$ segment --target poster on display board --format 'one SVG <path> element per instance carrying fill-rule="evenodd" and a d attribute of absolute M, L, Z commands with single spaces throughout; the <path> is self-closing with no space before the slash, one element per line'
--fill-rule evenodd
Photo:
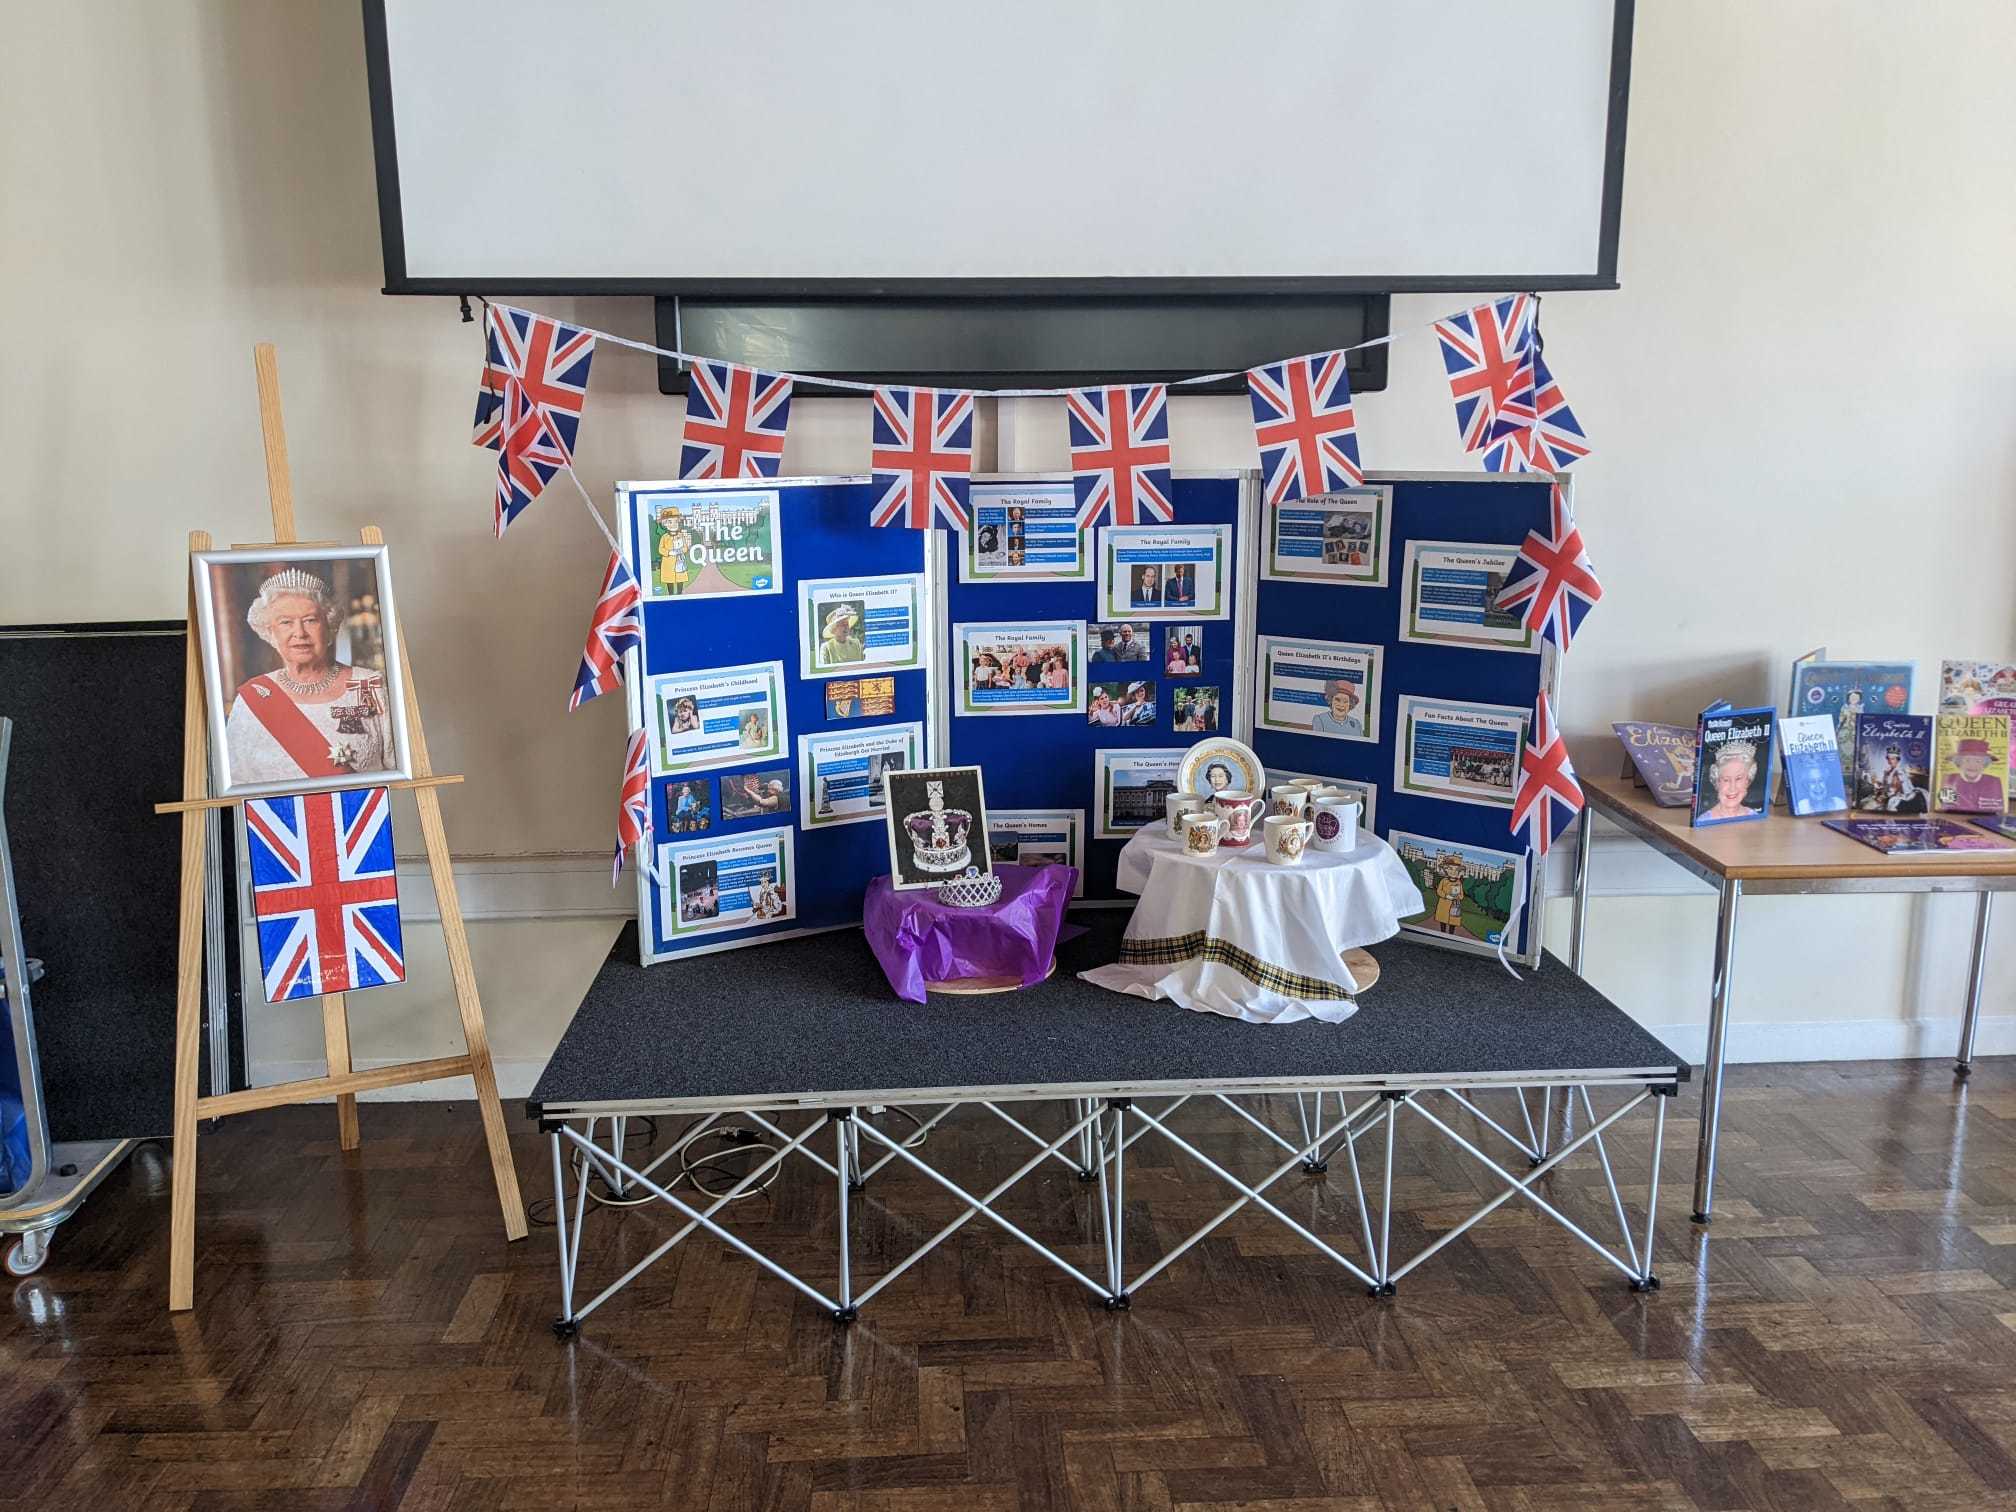
<path fill-rule="evenodd" d="M 951 630 L 958 696 L 957 713 L 964 715 L 1081 714 L 1085 699 L 1086 629 L 1084 621 L 956 623 Z"/>
<path fill-rule="evenodd" d="M 675 941 L 699 935 L 787 921 L 796 917 L 793 831 L 788 826 L 744 833 L 725 838 L 659 844 L 657 851 L 657 880 L 662 928 Z"/>
<path fill-rule="evenodd" d="M 1513 805 L 1519 756 L 1526 737 L 1529 712 L 1516 707 L 1458 702 L 1403 695 L 1398 705 L 1394 792 L 1455 802 L 1510 809 Z"/>
<path fill-rule="evenodd" d="M 923 580 L 917 573 L 865 577 L 803 580 L 798 587 L 798 623 L 800 647 L 800 677 L 809 681 L 842 675 L 913 670 L 924 665 Z"/>
<path fill-rule="evenodd" d="M 1085 809 L 1040 809 L 998 810 L 988 813 L 987 838 L 992 861 L 1033 867 L 1053 864 L 1073 866 L 1078 874 L 1072 896 L 1083 897 L 1084 886 Z"/>
<path fill-rule="evenodd" d="M 1159 526 L 1105 526 L 1098 531 L 1098 620 L 1219 620 L 1231 617 L 1232 526 L 1221 524 L 1195 527 Z"/>
<path fill-rule="evenodd" d="M 1402 920 L 1402 930 L 1458 942 L 1468 941 L 1496 948 L 1508 927 L 1516 901 L 1524 897 L 1524 855 L 1394 829 L 1387 838 L 1421 894 L 1422 910 Z"/>
<path fill-rule="evenodd" d="M 1379 485 L 1314 496 L 1268 507 L 1265 551 L 1262 560 L 1262 580 L 1387 587 L 1391 536 L 1391 485 Z"/>
<path fill-rule="evenodd" d="M 743 764 L 786 755 L 788 735 L 783 693 L 784 667 L 780 660 L 737 666 L 655 674 L 646 681 L 645 707 L 651 722 L 654 775 L 674 775 Z"/>
<path fill-rule="evenodd" d="M 1052 483 L 1008 484 L 972 484 L 970 494 L 970 526 L 958 538 L 959 582 L 969 584 L 1024 582 L 1080 582 L 1092 577 L 1087 528 L 1080 524 L 1073 485 L 1065 481 Z"/>
<path fill-rule="evenodd" d="M 1403 569 L 1400 639 L 1404 642 L 1512 652 L 1533 652 L 1536 641 L 1521 612 L 1496 608 L 1497 597 L 1521 550 L 1513 546 L 1437 541 L 1411 541 L 1406 544 Z"/>
<path fill-rule="evenodd" d="M 1258 637 L 1255 727 L 1340 740 L 1376 743 L 1379 737 L 1382 648 L 1370 645 L 1263 635 Z"/>
<path fill-rule="evenodd" d="M 715 600 L 783 592 L 781 496 L 777 490 L 694 491 L 644 483 L 618 484 L 619 502 L 636 517 L 632 539 L 641 543 L 646 555 L 637 572 L 647 602 Z"/>
<path fill-rule="evenodd" d="M 820 732 L 801 736 L 798 743 L 801 803 L 800 825 L 807 830 L 864 822 L 880 822 L 885 812 L 884 778 L 889 772 L 917 769 L 922 763 L 923 725 L 910 723 Z"/>
<path fill-rule="evenodd" d="M 1095 814 L 1094 838 L 1126 840 L 1145 825 L 1166 821 L 1166 797 L 1177 791 L 1179 769 L 1188 752 L 1187 748 L 1101 749 L 1094 752 Z"/>

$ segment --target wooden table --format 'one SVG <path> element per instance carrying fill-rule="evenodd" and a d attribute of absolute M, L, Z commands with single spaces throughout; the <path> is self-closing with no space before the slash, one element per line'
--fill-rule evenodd
<path fill-rule="evenodd" d="M 1970 1071 L 1978 1022 L 1991 902 L 1995 892 L 2016 891 L 2016 850 L 1890 857 L 1825 827 L 1819 818 L 1798 818 L 1775 812 L 1761 821 L 1693 829 L 1686 807 L 1662 807 L 1627 777 L 1581 777 L 1589 812 L 1599 813 L 1719 891 L 1719 901 L 1694 1199 L 1694 1222 L 1710 1222 L 1728 1025 L 1733 992 L 1738 910 L 1742 897 L 1755 894 L 1804 895 L 1855 893 L 1972 893 L 1978 895 L 1962 1031 L 1955 1074 L 1964 1077 Z M 1570 961 L 1581 972 L 1587 911 L 1592 826 L 1585 813 L 1577 841 Z"/>

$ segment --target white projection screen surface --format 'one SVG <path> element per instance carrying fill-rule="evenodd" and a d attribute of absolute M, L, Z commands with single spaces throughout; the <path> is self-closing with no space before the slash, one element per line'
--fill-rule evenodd
<path fill-rule="evenodd" d="M 395 292 L 793 290 L 802 292 L 1101 287 L 1390 289 L 1614 286 L 1631 0 L 1267 0 L 1012 0 L 985 7 L 952 0 L 780 0 L 764 6 L 676 0 L 364 0 L 389 289 Z"/>

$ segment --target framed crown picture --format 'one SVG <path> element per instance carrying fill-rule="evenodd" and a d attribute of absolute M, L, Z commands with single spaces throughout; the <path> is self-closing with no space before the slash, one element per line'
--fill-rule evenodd
<path fill-rule="evenodd" d="M 889 772 L 886 776 L 886 809 L 892 884 L 897 891 L 932 888 L 971 872 L 990 876 L 992 869 L 981 767 L 963 767 Z"/>

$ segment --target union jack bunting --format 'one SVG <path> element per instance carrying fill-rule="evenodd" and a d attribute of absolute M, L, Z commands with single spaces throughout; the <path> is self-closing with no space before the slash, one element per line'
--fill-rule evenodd
<path fill-rule="evenodd" d="M 639 848 L 640 865 L 644 865 L 643 849 L 648 846 L 652 832 L 647 754 L 648 734 L 641 729 L 631 734 L 626 752 L 625 769 L 620 798 L 618 836 L 612 871 L 612 887 L 619 879 L 625 854 L 633 847 Z"/>
<path fill-rule="evenodd" d="M 1536 343 L 1536 306 L 1532 296 L 1520 294 L 1436 322 L 1435 329 L 1442 352 L 1463 445 L 1467 451 L 1483 451 L 1500 430 L 1531 419 L 1534 381 L 1532 366 Z"/>
<path fill-rule="evenodd" d="M 1534 393 L 1526 403 L 1533 412 L 1533 419 L 1501 422 L 1499 431 L 1484 452 L 1484 466 L 1493 472 L 1536 472 L 1564 470 L 1590 453 L 1590 443 L 1541 355 L 1537 350 L 1533 357 Z"/>
<path fill-rule="evenodd" d="M 1168 521 L 1173 515 L 1166 385 L 1117 386 L 1069 391 L 1066 398 L 1069 449 L 1080 526 L 1089 526 L 1109 517 L 1114 524 L 1131 525 L 1150 519 Z"/>
<path fill-rule="evenodd" d="M 473 431 L 474 444 L 500 452 L 494 525 L 498 537 L 535 500 L 558 470 L 571 463 L 596 340 L 592 333 L 523 311 L 492 305 L 486 311 L 486 363 L 481 377 Z"/>
<path fill-rule="evenodd" d="M 692 366 L 684 425 L 679 477 L 688 479 L 776 477 L 779 473 L 792 391 L 792 379 L 726 362 L 698 361 Z"/>
<path fill-rule="evenodd" d="M 934 514 L 954 529 L 967 529 L 973 446 L 974 401 L 971 393 L 925 389 L 877 387 L 873 394 L 872 468 L 875 497 L 870 516 L 871 525 L 926 529 L 933 524 Z"/>
<path fill-rule="evenodd" d="M 275 1002 L 393 984 L 405 980 L 389 793 L 384 786 L 248 800 L 244 807 L 257 937 L 266 999 Z"/>
<path fill-rule="evenodd" d="M 1523 610 L 1523 624 L 1566 652 L 1588 611 L 1603 594 L 1562 488 L 1557 482 L 1552 489 L 1550 534 L 1530 530 L 1495 600 L 1496 608 Z"/>
<path fill-rule="evenodd" d="M 1543 858 L 1583 809 L 1584 799 L 1566 745 L 1554 723 L 1550 699 L 1543 688 L 1538 697 L 1530 738 L 1524 748 L 1509 829 L 1516 836 L 1524 831 L 1525 844 Z"/>
<path fill-rule="evenodd" d="M 1296 358 L 1250 370 L 1247 376 L 1268 504 L 1278 505 L 1364 483 L 1345 354 L 1342 350 Z"/>
<path fill-rule="evenodd" d="M 624 654 L 641 643 L 641 594 L 636 578 L 617 552 L 612 552 L 605 578 L 593 615 L 579 672 L 568 706 L 571 712 L 587 701 L 619 687 L 624 679 Z"/>

